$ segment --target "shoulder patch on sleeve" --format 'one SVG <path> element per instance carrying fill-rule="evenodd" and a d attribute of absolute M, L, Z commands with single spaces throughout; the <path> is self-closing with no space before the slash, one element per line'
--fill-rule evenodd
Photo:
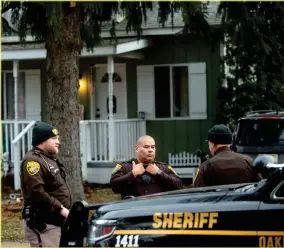
<path fill-rule="evenodd" d="M 37 174 L 39 172 L 40 168 L 40 164 L 38 162 L 34 161 L 29 161 L 26 166 L 27 167 L 27 171 L 31 176 L 32 174 L 32 176 Z"/>
<path fill-rule="evenodd" d="M 176 175 L 177 175 L 176 171 L 171 167 L 173 166 L 168 166 L 168 169 L 174 173 Z"/>
<path fill-rule="evenodd" d="M 117 164 L 116 165 L 114 169 L 113 168 L 112 174 L 114 174 L 123 167 L 121 166 L 123 165 Z"/>

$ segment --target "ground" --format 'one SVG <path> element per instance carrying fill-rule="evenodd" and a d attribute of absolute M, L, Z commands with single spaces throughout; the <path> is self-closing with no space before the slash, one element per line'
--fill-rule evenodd
<path fill-rule="evenodd" d="M 23 205 L 23 201 L 19 202 L 9 199 L 9 194 L 14 193 L 16 194 L 16 197 L 20 197 L 19 192 L 13 192 L 12 188 L 7 188 L 2 186 L 2 229 L 1 236 L 2 240 L 1 247 L 10 247 L 29 246 L 26 239 L 24 235 L 21 214 L 21 209 Z M 112 192 L 111 188 L 105 186 L 93 185 L 88 185 L 86 184 L 84 188 L 85 192 L 86 200 L 91 203 L 100 202 L 108 202 L 113 201 L 120 200 L 120 195 L 116 194 Z M 184 185 L 184 187 L 188 187 L 190 185 Z"/>
<path fill-rule="evenodd" d="M 1 231 L 2 229 L 1 235 L 2 241 L 1 246 L 9 247 L 24 246 L 28 246 L 27 242 L 24 235 L 22 223 L 21 212 L 21 208 L 24 202 L 16 202 L 16 200 L 9 200 L 9 193 L 15 193 L 11 190 L 2 188 L 2 226 Z M 86 198 L 88 202 L 106 202 L 118 200 L 120 199 L 120 195 L 114 194 L 109 187 L 95 186 L 89 185 L 85 187 L 85 192 Z"/>
<path fill-rule="evenodd" d="M 30 246 L 29 243 L 23 242 L 25 243 L 21 242 L 2 242 L 1 245 L 1 247 L 28 247 Z"/>

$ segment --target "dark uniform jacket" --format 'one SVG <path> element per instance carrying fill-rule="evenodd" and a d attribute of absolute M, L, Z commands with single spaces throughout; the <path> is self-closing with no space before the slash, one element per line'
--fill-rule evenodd
<path fill-rule="evenodd" d="M 132 160 L 137 164 L 139 162 L 135 159 L 133 159 L 128 161 L 121 164 L 117 164 L 114 170 L 113 170 L 110 182 L 112 189 L 114 193 L 120 193 L 122 199 L 126 196 L 132 195 L 135 196 L 139 196 L 157 193 L 174 190 L 181 189 L 182 187 L 182 183 L 180 179 L 172 168 L 172 167 L 164 163 L 158 162 L 154 162 L 157 166 L 162 172 L 160 175 L 152 175 L 146 171 L 142 175 L 135 177 L 132 172 Z"/>
<path fill-rule="evenodd" d="M 233 152 L 227 147 L 220 147 L 216 152 L 214 156 L 203 163 L 198 170 L 196 177 L 194 181 L 194 187 L 202 187 L 209 186 L 230 184 L 245 183 L 253 182 L 257 181 L 257 175 L 254 170 L 252 166 L 252 159 L 245 155 Z"/>
<path fill-rule="evenodd" d="M 27 152 L 21 164 L 21 184 L 23 196 L 26 205 L 31 205 L 41 211 L 46 223 L 49 224 L 60 225 L 62 222 L 64 217 L 60 215 L 61 205 L 70 210 L 72 202 L 70 192 L 66 183 L 64 167 L 56 158 L 45 153 L 37 148 L 33 148 L 31 151 Z"/>

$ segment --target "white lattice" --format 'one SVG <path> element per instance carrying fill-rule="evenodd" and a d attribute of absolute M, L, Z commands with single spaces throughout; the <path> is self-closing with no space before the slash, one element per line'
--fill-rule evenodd
<path fill-rule="evenodd" d="M 182 152 L 178 154 L 173 154 L 169 153 L 168 156 L 168 160 L 170 165 L 174 167 L 197 167 L 199 166 L 201 162 L 200 158 L 193 154 L 186 152 Z"/>

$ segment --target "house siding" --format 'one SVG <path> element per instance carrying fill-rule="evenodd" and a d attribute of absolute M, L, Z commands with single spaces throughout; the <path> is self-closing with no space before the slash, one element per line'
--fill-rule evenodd
<path fill-rule="evenodd" d="M 201 149 L 207 151 L 208 147 L 205 141 L 208 129 L 210 128 L 210 120 L 170 120 L 166 121 L 147 121 L 146 126 L 147 134 L 152 136 L 156 140 L 156 144 L 157 148 L 156 155 L 158 160 L 168 161 L 168 153 L 174 154 L 186 151 L 186 152 L 195 153 L 197 149 Z"/>
<path fill-rule="evenodd" d="M 191 36 L 184 36 L 180 35 L 175 37 L 169 36 L 165 36 L 151 37 L 154 45 L 141 51 L 145 55 L 144 60 L 119 58 L 114 59 L 115 63 L 126 63 L 127 79 L 126 85 L 127 89 L 127 118 L 138 118 L 137 74 L 137 65 L 147 65 L 185 63 L 191 63 L 206 62 L 207 80 L 207 120 L 167 120 L 163 121 L 157 120 L 146 121 L 147 134 L 151 135 L 156 139 L 157 147 L 157 159 L 167 161 L 168 159 L 168 153 L 178 153 L 183 151 L 194 152 L 199 148 L 207 150 L 207 145 L 204 141 L 208 130 L 215 123 L 218 106 L 217 94 L 220 77 L 220 47 L 217 43 L 212 50 L 211 45 L 204 40 Z M 45 71 L 46 60 L 37 60 L 33 61 L 20 61 L 19 68 L 23 70 L 28 69 L 41 69 L 41 84 L 42 120 L 45 121 L 46 112 L 45 109 L 46 96 L 45 91 L 46 86 L 45 81 L 46 76 Z M 88 58 L 80 59 L 80 73 L 89 73 L 89 67 L 94 64 L 107 64 L 107 59 L 102 57 L 100 58 Z M 80 103 L 85 106 L 86 113 L 85 118 L 90 120 L 90 104 L 89 97 L 80 98 Z M 2 61 L 2 70 L 12 70 L 13 66 L 12 61 Z"/>
<path fill-rule="evenodd" d="M 205 41 L 201 39 L 197 39 L 191 36 L 184 37 L 183 35 L 179 37 L 159 37 L 154 39 L 154 44 L 159 44 L 146 49 L 145 54 L 145 60 L 143 60 L 143 64 L 148 65 L 163 64 L 186 63 L 206 62 L 207 72 L 207 86 L 208 108 L 208 120 L 209 120 L 214 122 L 216 114 L 217 103 L 217 94 L 220 77 L 220 45 L 216 44 L 213 50 L 210 44 Z"/>
<path fill-rule="evenodd" d="M 207 120 L 170 120 L 168 121 L 147 121 L 147 133 L 156 139 L 157 147 L 157 156 L 159 159 L 166 160 L 168 159 L 168 152 L 177 153 L 185 151 L 190 152 L 195 152 L 198 148 L 205 149 L 207 144 L 205 142 L 206 135 L 209 125 Z"/>
<path fill-rule="evenodd" d="M 157 147 L 157 160 L 168 161 L 168 153 L 177 153 L 185 151 L 193 153 L 199 148 L 208 151 L 208 146 L 205 141 L 206 136 L 209 128 L 215 124 L 218 105 L 217 94 L 220 77 L 220 44 L 212 46 L 204 40 L 196 38 L 192 36 L 181 36 L 171 37 L 166 36 L 153 38 L 154 45 L 144 50 L 145 58 L 143 61 L 137 61 L 136 65 L 149 65 L 164 64 L 187 63 L 206 62 L 207 74 L 207 120 L 152 120 L 147 121 L 146 128 L 147 133 L 155 138 Z M 134 71 L 136 77 L 136 70 L 129 70 L 128 78 L 131 78 L 131 83 L 129 86 L 132 92 L 128 92 L 128 96 L 132 98 L 129 102 L 129 112 L 133 113 L 133 117 L 137 117 L 137 91 L 135 91 L 138 79 L 133 77 Z M 135 65 L 131 62 L 131 68 Z M 135 81 L 135 86 L 132 85 Z"/>
<path fill-rule="evenodd" d="M 41 83 L 40 85 L 41 78 L 40 73 L 41 75 L 41 70 L 39 69 L 37 70 L 27 70 L 25 74 L 25 90 L 26 94 L 25 98 L 25 112 L 26 114 L 25 119 L 30 120 L 34 120 L 41 121 Z"/>
<path fill-rule="evenodd" d="M 154 45 L 141 51 L 144 55 L 144 60 L 119 58 L 115 56 L 114 61 L 116 63 L 125 63 L 126 65 L 127 78 L 126 82 L 127 96 L 127 118 L 138 118 L 137 85 L 137 65 L 173 64 L 176 63 L 187 63 L 206 62 L 207 74 L 207 95 L 208 107 L 207 105 L 208 112 L 207 114 L 208 118 L 206 122 L 214 123 L 216 114 L 217 104 L 216 98 L 220 74 L 220 45 L 216 44 L 213 51 L 210 45 L 203 40 L 190 36 L 185 37 L 180 35 L 175 37 L 169 36 L 151 37 Z M 80 72 L 86 73 L 90 65 L 95 64 L 106 64 L 108 60 L 104 57 L 100 58 L 88 58 L 80 59 Z M 82 101 L 87 111 L 86 119 L 90 119 L 90 100 L 86 101 Z"/>

